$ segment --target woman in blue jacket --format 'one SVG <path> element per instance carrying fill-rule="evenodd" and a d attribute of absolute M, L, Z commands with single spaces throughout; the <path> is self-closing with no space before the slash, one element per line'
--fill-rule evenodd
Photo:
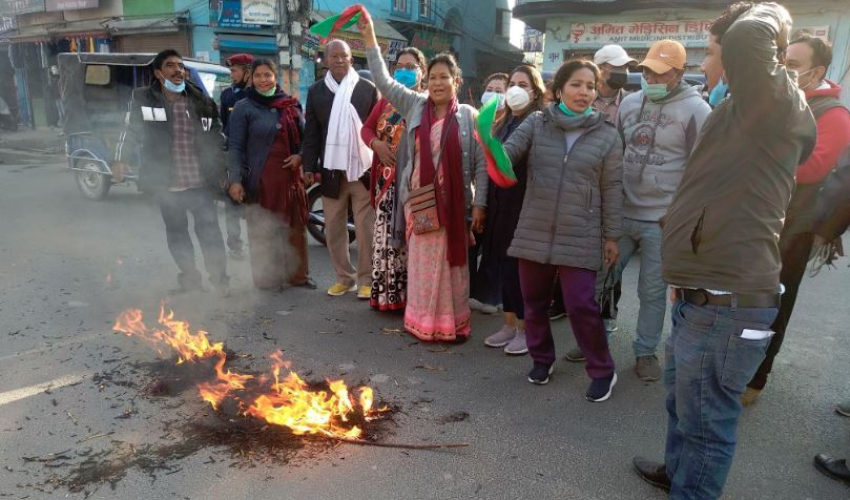
<path fill-rule="evenodd" d="M 286 94 L 277 86 L 277 66 L 269 59 L 258 59 L 251 66 L 252 87 L 247 90 L 247 98 L 236 104 L 229 120 L 229 194 L 236 202 L 248 204 L 246 213 L 252 273 L 254 285 L 259 289 L 276 290 L 288 285 L 315 288 L 315 284 L 309 276 L 306 234 L 307 212 L 306 190 L 302 178 L 300 149 L 303 135 L 303 115 L 299 102 Z"/>

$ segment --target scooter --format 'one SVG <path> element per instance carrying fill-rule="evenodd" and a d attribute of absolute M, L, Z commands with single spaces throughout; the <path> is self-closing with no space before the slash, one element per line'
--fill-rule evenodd
<path fill-rule="evenodd" d="M 307 189 L 308 219 L 307 229 L 311 236 L 324 246 L 327 246 L 325 231 L 325 220 L 322 203 L 320 184 L 318 182 L 313 184 Z M 349 209 L 347 227 L 349 238 L 349 243 L 354 242 L 356 237 L 353 214 L 350 204 Z"/>

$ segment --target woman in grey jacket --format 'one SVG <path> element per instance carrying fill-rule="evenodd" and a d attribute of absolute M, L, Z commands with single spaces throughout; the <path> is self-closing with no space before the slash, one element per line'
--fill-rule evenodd
<path fill-rule="evenodd" d="M 384 63 L 375 37 L 372 23 L 368 16 L 360 16 L 358 24 L 367 47 L 368 62 L 377 87 L 388 101 L 401 113 L 407 125 L 405 147 L 397 153 L 397 163 L 404 169 L 398 180 L 400 202 L 404 204 L 407 223 L 408 273 L 408 294 L 404 322 L 407 331 L 424 341 L 464 341 L 470 336 L 469 277 L 467 266 L 467 252 L 471 236 L 466 217 L 472 204 L 472 231 L 480 233 L 483 228 L 488 182 L 483 150 L 474 137 L 474 108 L 458 104 L 457 93 L 461 80 L 457 61 L 449 54 L 438 54 L 428 65 L 427 94 L 411 90 L 391 78 Z M 473 199 L 471 187 L 473 176 L 476 190 Z"/>
<path fill-rule="evenodd" d="M 595 294 L 596 275 L 603 262 L 609 268 L 618 258 L 617 242 L 621 234 L 622 188 L 622 143 L 615 128 L 605 120 L 605 115 L 594 111 L 591 105 L 595 98 L 599 69 L 590 61 L 570 61 L 561 66 L 555 76 L 553 88 L 557 102 L 528 117 L 503 145 L 513 164 L 527 161 L 528 185 L 518 225 L 508 254 L 519 259 L 520 280 L 525 310 L 527 345 L 534 362 L 528 381 L 540 385 L 548 383 L 555 359 L 555 348 L 547 312 L 552 296 L 552 282 L 558 272 L 565 305 L 578 346 L 586 356 L 586 370 L 592 381 L 586 395 L 588 400 L 598 402 L 608 399 L 617 380 Z"/>

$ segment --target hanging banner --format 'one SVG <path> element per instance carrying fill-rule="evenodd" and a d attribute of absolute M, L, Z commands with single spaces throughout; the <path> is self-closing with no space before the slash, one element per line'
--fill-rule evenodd
<path fill-rule="evenodd" d="M 274 25 L 278 24 L 277 8 L 277 4 L 275 0 L 242 0 L 242 23 L 264 25 Z"/>
<path fill-rule="evenodd" d="M 572 23 L 570 35 L 570 41 L 576 45 L 586 45 L 601 46 L 611 44 L 650 44 L 663 39 L 673 39 L 685 46 L 703 46 L 707 43 L 710 33 L 711 21 L 689 20 L 691 21 L 644 21 L 620 23 Z"/>
<path fill-rule="evenodd" d="M 46 0 L 46 10 L 49 12 L 98 8 L 99 6 L 99 0 Z"/>

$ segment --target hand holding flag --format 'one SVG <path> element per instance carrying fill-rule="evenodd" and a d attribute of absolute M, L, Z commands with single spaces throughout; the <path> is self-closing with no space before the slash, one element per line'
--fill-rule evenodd
<path fill-rule="evenodd" d="M 352 26 L 362 18 L 364 21 L 371 22 L 371 18 L 366 8 L 360 4 L 356 4 L 347 8 L 340 14 L 328 18 L 310 27 L 309 32 L 320 36 L 324 39 L 329 38 L 335 31 L 344 30 Z"/>
<path fill-rule="evenodd" d="M 488 174 L 497 186 L 504 188 L 512 187 L 518 183 L 510 160 L 500 140 L 493 136 L 492 130 L 498 107 L 498 99 L 494 97 L 482 107 L 476 120 L 477 135 L 484 150 L 487 162 Z"/>

